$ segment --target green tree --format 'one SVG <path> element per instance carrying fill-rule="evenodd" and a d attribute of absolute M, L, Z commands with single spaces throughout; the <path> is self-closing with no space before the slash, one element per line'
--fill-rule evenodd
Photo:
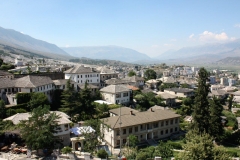
<path fill-rule="evenodd" d="M 32 110 L 40 106 L 48 105 L 49 103 L 47 96 L 43 93 L 39 92 L 36 92 L 32 94 L 31 99 L 28 104 L 28 105 L 31 111 Z"/>
<path fill-rule="evenodd" d="M 228 109 L 230 112 L 232 108 L 233 98 L 234 98 L 233 94 L 230 94 L 228 98 Z"/>
<path fill-rule="evenodd" d="M 147 80 L 152 79 L 156 79 L 157 75 L 156 72 L 152 69 L 147 69 L 144 74 L 146 79 Z"/>
<path fill-rule="evenodd" d="M 5 102 L 2 100 L 0 100 L 0 119 L 4 119 L 6 116 L 6 112 L 7 110 L 5 106 Z"/>
<path fill-rule="evenodd" d="M 0 68 L 3 63 L 3 59 L 0 58 Z"/>
<path fill-rule="evenodd" d="M 85 88 L 80 91 L 80 97 L 82 105 L 82 109 L 80 110 L 81 114 L 80 120 L 87 120 L 93 118 L 94 115 L 96 114 L 95 105 L 93 105 L 93 97 L 89 88 L 88 89 L 88 84 L 86 80 L 85 84 Z"/>
<path fill-rule="evenodd" d="M 128 74 L 129 77 L 136 76 L 136 72 L 135 72 L 132 70 L 130 70 Z"/>
<path fill-rule="evenodd" d="M 209 84 L 207 84 L 208 78 L 208 72 L 203 68 L 202 67 L 199 71 L 198 83 L 198 87 L 195 93 L 194 105 L 193 117 L 193 119 L 192 128 L 197 129 L 198 129 L 199 132 L 202 133 L 204 132 L 209 133 L 210 126 L 209 121 L 210 114 L 209 113 L 209 104 L 208 100 L 209 88 Z"/>
<path fill-rule="evenodd" d="M 106 158 L 108 158 L 108 154 L 104 149 L 100 149 L 97 153 L 97 157 L 100 158 L 108 159 Z"/>
<path fill-rule="evenodd" d="M 221 115 L 223 110 L 223 107 L 220 102 L 216 97 L 213 97 L 213 99 L 209 100 L 210 108 L 209 107 L 210 115 L 209 121 L 210 125 L 209 134 L 214 137 L 218 139 L 219 141 L 219 137 L 223 134 L 223 128 Z"/>
<path fill-rule="evenodd" d="M 163 159 L 163 160 L 167 159 L 171 157 L 173 157 L 173 150 L 172 146 L 171 146 L 167 143 L 165 143 L 161 141 L 160 142 L 156 148 L 155 150 L 154 157 L 157 156 L 162 157 Z"/>
<path fill-rule="evenodd" d="M 230 160 L 229 155 L 225 153 L 225 151 L 215 148 L 213 142 L 213 138 L 208 134 L 203 132 L 199 134 L 199 131 L 193 130 L 186 134 L 186 139 L 185 137 L 186 142 L 187 143 L 183 145 L 184 152 L 179 153 L 178 158 L 176 159 L 183 160 Z"/>
<path fill-rule="evenodd" d="M 74 88 L 71 84 L 69 79 L 66 84 L 66 89 L 62 92 L 61 97 L 61 108 L 58 109 L 63 112 L 64 112 L 69 115 L 72 116 L 76 114 L 77 114 L 77 112 L 76 108 L 80 107 L 81 105 L 80 99 L 78 94 L 77 93 L 74 89 Z"/>
<path fill-rule="evenodd" d="M 138 139 L 134 134 L 133 136 L 132 134 L 128 136 L 128 143 L 129 147 L 136 147 L 137 143 L 139 143 Z"/>
<path fill-rule="evenodd" d="M 59 127 L 57 122 L 60 117 L 55 113 L 50 113 L 49 108 L 50 110 L 50 106 L 41 106 L 33 109 L 31 113 L 31 115 L 28 120 L 22 121 L 19 125 L 19 127 L 22 139 L 24 140 L 29 149 L 53 149 L 55 145 L 59 144 L 61 142 L 58 136 L 54 136 L 54 133 L 56 133 L 58 128 Z"/>

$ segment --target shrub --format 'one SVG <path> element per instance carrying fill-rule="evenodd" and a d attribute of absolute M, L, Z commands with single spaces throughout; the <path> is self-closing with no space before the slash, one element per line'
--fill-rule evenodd
<path fill-rule="evenodd" d="M 168 142 L 168 146 L 169 144 L 172 148 L 182 150 L 183 149 L 181 144 L 176 142 L 168 141 L 167 144 Z"/>
<path fill-rule="evenodd" d="M 61 152 L 65 154 L 70 153 L 72 152 L 72 148 L 68 146 L 64 147 L 62 150 L 61 148 Z"/>
<path fill-rule="evenodd" d="M 101 149 L 97 152 L 97 157 L 100 158 L 108 158 L 108 154 L 105 150 Z"/>

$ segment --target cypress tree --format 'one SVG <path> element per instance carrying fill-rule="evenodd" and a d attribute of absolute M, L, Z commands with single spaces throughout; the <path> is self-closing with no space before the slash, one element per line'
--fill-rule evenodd
<path fill-rule="evenodd" d="M 193 119 L 192 128 L 196 129 L 201 133 L 205 132 L 208 133 L 209 133 L 210 124 L 209 123 L 209 116 L 210 118 L 209 109 L 208 95 L 210 90 L 209 89 L 209 84 L 207 83 L 208 79 L 208 72 L 203 68 L 202 67 L 199 71 L 198 86 L 198 87 L 195 94 L 194 105 Z"/>
<path fill-rule="evenodd" d="M 210 116 L 209 121 L 210 125 L 209 134 L 214 137 L 218 139 L 219 141 L 219 137 L 223 134 L 223 127 L 221 119 L 221 115 L 223 110 L 223 108 L 219 100 L 215 97 L 212 98 L 214 99 L 209 100 L 210 108 L 209 107 Z"/>

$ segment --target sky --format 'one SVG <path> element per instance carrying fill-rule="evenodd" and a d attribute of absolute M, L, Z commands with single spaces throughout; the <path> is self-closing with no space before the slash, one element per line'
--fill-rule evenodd
<path fill-rule="evenodd" d="M 27 35 L 42 40 L 55 44 L 60 47 L 95 46 L 99 46 L 114 45 L 133 49 L 146 54 L 151 57 L 155 57 L 168 50 L 176 50 L 185 47 L 201 45 L 209 43 L 225 43 L 240 38 L 240 0 L 172 0 L 0 0 L 0 26 L 7 29 L 13 29 Z"/>

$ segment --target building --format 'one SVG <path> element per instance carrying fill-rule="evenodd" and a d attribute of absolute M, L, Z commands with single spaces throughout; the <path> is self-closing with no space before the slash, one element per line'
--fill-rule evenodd
<path fill-rule="evenodd" d="M 36 92 L 41 92 L 45 94 L 48 98 L 50 102 L 51 100 L 51 95 L 54 85 L 53 81 L 49 77 L 45 76 L 33 76 L 29 75 L 21 78 L 15 79 L 8 80 L 10 79 L 1 79 L 0 88 L 0 98 L 4 100 L 7 104 L 16 105 L 17 103 L 17 101 L 15 97 L 15 94 L 19 92 L 27 93 Z"/>
<path fill-rule="evenodd" d="M 100 72 L 93 68 L 87 67 L 82 66 L 84 65 L 80 65 L 76 66 L 72 67 L 74 68 L 69 69 L 63 73 L 65 73 L 65 79 L 70 79 L 74 81 L 79 84 L 84 84 L 86 82 L 94 85 L 99 86 L 100 82 Z"/>
<path fill-rule="evenodd" d="M 216 82 L 216 77 L 214 76 L 210 76 L 209 79 L 209 83 L 211 84 L 215 84 Z"/>
<path fill-rule="evenodd" d="M 170 107 L 174 107 L 176 104 L 176 100 L 177 96 L 175 95 L 169 94 L 171 93 L 163 92 L 157 92 L 158 95 L 156 96 L 160 96 L 163 100 L 163 101 L 166 105 Z"/>
<path fill-rule="evenodd" d="M 96 69 L 99 71 L 100 71 L 100 86 L 102 87 L 106 86 L 105 85 L 104 81 L 112 78 L 116 78 L 118 77 L 118 73 L 113 70 L 109 69 L 108 67 L 104 66 L 105 67 L 100 67 Z"/>
<path fill-rule="evenodd" d="M 186 97 L 189 97 L 194 96 L 194 91 L 193 89 L 183 88 L 167 88 L 163 90 L 165 91 L 164 92 L 174 95 L 178 97 L 184 97 L 182 98 Z"/>
<path fill-rule="evenodd" d="M 235 86 L 236 84 L 236 79 L 232 78 L 228 78 L 228 82 L 229 86 Z"/>
<path fill-rule="evenodd" d="M 138 87 L 143 88 L 144 84 L 144 78 L 136 76 L 131 76 L 133 77 L 126 77 L 121 80 L 127 81 L 129 85 L 135 86 Z"/>
<path fill-rule="evenodd" d="M 0 79 L 4 78 L 13 79 L 14 78 L 14 74 L 0 70 Z"/>
<path fill-rule="evenodd" d="M 102 127 L 102 131 L 104 135 L 104 140 L 109 146 L 113 148 L 118 147 L 126 143 L 129 135 L 134 135 L 138 138 L 139 142 L 146 142 L 150 140 L 157 140 L 168 137 L 175 133 L 179 132 L 179 119 L 180 115 L 174 113 L 174 112 L 167 110 L 162 110 L 160 109 L 156 110 L 152 110 L 143 112 L 137 112 L 132 110 L 127 114 L 123 114 L 120 116 L 114 116 L 102 119 L 103 124 Z M 121 112 L 125 112 L 123 107 Z M 127 113 L 130 110 L 128 109 Z"/>
<path fill-rule="evenodd" d="M 59 128 L 57 133 L 54 133 L 54 136 L 58 136 L 59 138 L 63 140 L 63 142 L 62 140 L 63 145 L 67 146 L 69 145 L 71 141 L 70 140 L 70 124 L 73 122 L 69 120 L 70 117 L 64 113 L 59 111 L 50 111 L 56 113 L 59 117 L 58 122 Z M 30 113 L 18 113 L 14 115 L 7 118 L 3 119 L 3 121 L 9 120 L 13 122 L 14 126 L 15 125 L 19 124 L 22 120 L 28 120 L 31 115 Z"/>
<path fill-rule="evenodd" d="M 110 85 L 101 89 L 100 90 L 100 91 L 102 95 L 104 100 L 110 103 L 117 104 L 128 104 L 130 101 L 130 95 L 132 91 L 127 86 L 123 85 Z"/>
<path fill-rule="evenodd" d="M 221 78 L 220 79 L 220 84 L 226 86 L 228 85 L 228 78 L 227 77 L 223 77 Z"/>
<path fill-rule="evenodd" d="M 68 79 L 59 79 L 57 80 L 53 80 L 54 85 L 54 89 L 58 89 L 65 90 L 66 88 L 66 86 Z M 71 80 L 70 83 L 73 87 L 76 91 L 78 88 L 78 87 L 77 83 Z"/>

